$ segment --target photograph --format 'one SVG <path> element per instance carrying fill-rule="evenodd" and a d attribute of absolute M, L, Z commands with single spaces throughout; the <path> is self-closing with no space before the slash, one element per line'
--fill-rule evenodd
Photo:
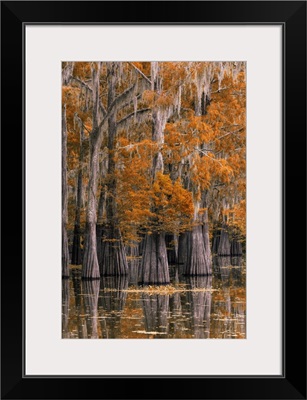
<path fill-rule="evenodd" d="M 62 338 L 69 339 L 246 339 L 246 61 L 173 61 L 147 61 L 143 62 L 93 61 L 86 62 L 62 61 Z"/>

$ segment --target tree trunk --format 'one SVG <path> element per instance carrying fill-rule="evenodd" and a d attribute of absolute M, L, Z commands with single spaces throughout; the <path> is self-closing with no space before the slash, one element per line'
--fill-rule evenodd
<path fill-rule="evenodd" d="M 166 234 L 165 237 L 167 252 L 168 263 L 171 264 L 177 264 L 178 259 L 177 254 L 178 254 L 178 250 L 177 237 L 173 234 Z"/>
<path fill-rule="evenodd" d="M 106 191 L 104 187 L 101 189 L 98 206 L 98 218 L 96 227 L 97 245 L 97 255 L 100 269 L 101 271 L 102 265 L 102 260 L 103 248 L 102 244 L 104 228 L 103 221 L 105 210 Z"/>
<path fill-rule="evenodd" d="M 129 285 L 137 285 L 139 281 L 139 275 L 140 263 L 140 259 L 138 258 L 130 258 L 132 259 L 128 260 L 128 281 Z"/>
<path fill-rule="evenodd" d="M 220 230 L 216 228 L 214 228 L 213 234 L 212 249 L 212 253 L 215 255 L 219 254 L 218 253 L 218 249 L 220 238 Z"/>
<path fill-rule="evenodd" d="M 181 264 L 186 265 L 188 257 L 190 240 L 189 238 L 190 232 L 182 232 L 179 237 L 178 252 L 178 263 Z"/>
<path fill-rule="evenodd" d="M 102 252 L 101 275 L 108 276 L 113 276 L 128 275 L 128 266 L 123 242 L 120 230 L 118 226 L 116 196 L 116 187 L 115 166 L 114 153 L 117 127 L 116 126 L 116 111 L 113 111 L 108 120 L 108 148 L 109 152 L 108 167 L 107 195 L 106 202 L 106 225 L 104 229 L 104 236 L 102 244 Z M 116 63 L 108 63 L 108 103 L 109 108 L 115 99 L 116 69 Z"/>
<path fill-rule="evenodd" d="M 151 235 L 147 235 L 145 241 L 144 251 L 142 259 L 141 267 L 140 284 L 145 285 L 154 285 L 169 284 L 170 282 L 169 271 L 168 267 L 166 246 L 165 241 L 165 237 L 163 233 L 152 233 Z"/>
<path fill-rule="evenodd" d="M 230 271 L 231 271 L 229 267 L 231 266 L 231 257 L 229 256 L 218 256 L 216 257 L 215 258 L 215 270 L 219 277 L 222 281 L 223 282 L 223 286 L 228 286 L 229 284 Z"/>
<path fill-rule="evenodd" d="M 68 215 L 67 214 L 67 202 L 68 198 L 67 185 L 67 139 L 66 116 L 66 105 L 64 105 L 62 112 L 62 277 L 69 278 L 69 267 L 68 269 L 69 261 L 69 251 L 68 247 L 67 226 Z"/>
<path fill-rule="evenodd" d="M 212 275 L 212 268 L 211 251 L 209 239 L 208 214 L 207 209 L 201 216 L 199 213 L 200 208 L 205 208 L 206 204 L 206 193 L 202 191 L 200 200 L 197 199 L 200 191 L 200 187 L 193 187 L 194 207 L 194 223 L 198 225 L 193 228 L 190 237 L 189 235 L 190 242 L 188 248 L 188 257 L 186 267 L 186 275 Z M 199 72 L 196 80 L 197 94 L 195 105 L 195 116 L 203 116 L 207 114 L 207 107 L 210 103 L 211 82 L 212 76 L 212 68 L 205 66 L 204 70 Z M 204 146 L 203 142 L 200 147 Z"/>
<path fill-rule="evenodd" d="M 99 279 L 100 277 L 99 267 L 97 255 L 96 223 L 96 201 L 97 183 L 98 161 L 98 151 L 95 140 L 91 145 L 90 175 L 89 181 L 88 194 L 88 202 L 86 218 L 86 224 L 85 247 L 83 259 L 82 272 L 82 279 Z"/>
<path fill-rule="evenodd" d="M 185 274 L 190 276 L 194 276 L 211 275 L 212 273 L 212 268 L 211 263 L 208 259 L 208 254 L 205 247 L 203 233 L 203 226 L 199 225 L 194 227 L 190 235 L 189 234 L 190 241 L 188 249 L 188 257 L 186 267 Z"/>
<path fill-rule="evenodd" d="M 82 279 L 99 279 L 100 275 L 97 254 L 96 223 L 97 219 L 96 205 L 97 183 L 97 179 L 99 164 L 99 152 L 101 141 L 101 136 L 98 128 L 99 122 L 99 108 L 98 104 L 99 100 L 99 85 L 100 63 L 96 63 L 98 64 L 92 68 L 93 82 L 93 128 L 90 137 L 90 165 L 88 191 L 88 203 L 86 217 L 86 230 L 84 252 L 82 270 Z"/>
<path fill-rule="evenodd" d="M 221 230 L 219 243 L 218 250 L 218 255 L 221 256 L 230 256 L 231 252 L 231 245 L 230 243 L 228 229 L 226 224 L 223 224 Z"/>
<path fill-rule="evenodd" d="M 231 242 L 231 256 L 242 256 L 242 243 L 235 239 L 234 238 Z"/>
<path fill-rule="evenodd" d="M 167 253 L 165 242 L 165 237 L 164 233 L 153 232 L 154 233 L 146 235 L 141 267 L 140 280 L 142 284 L 167 284 L 170 282 L 168 266 Z M 154 182 L 158 173 L 163 173 L 164 166 L 163 163 L 163 158 L 161 150 L 164 140 L 164 130 L 167 120 L 168 114 L 168 110 L 163 110 L 158 107 L 154 107 L 152 111 L 152 141 L 158 144 L 158 150 L 153 159 L 152 170 L 152 179 Z M 151 62 L 152 90 L 155 90 L 159 94 L 161 91 L 161 79 L 159 76 L 159 62 Z"/>
<path fill-rule="evenodd" d="M 203 214 L 203 232 L 204 244 L 207 260 L 208 265 L 210 265 L 212 269 L 212 259 L 210 240 L 209 235 L 208 210 L 206 209 Z"/>
<path fill-rule="evenodd" d="M 212 269 L 211 252 L 209 240 L 208 219 L 207 212 L 206 210 L 200 218 L 199 213 L 199 209 L 201 205 L 204 206 L 205 204 L 202 199 L 202 202 L 196 201 L 194 204 L 195 211 L 194 212 L 194 221 L 197 225 L 193 228 L 191 234 L 189 235 L 188 254 L 185 273 L 187 275 L 193 276 L 212 275 Z"/>
<path fill-rule="evenodd" d="M 134 241 L 132 242 L 130 242 L 130 244 L 125 246 L 126 253 L 127 257 L 133 258 L 138 257 L 139 257 L 139 248 L 140 242 Z"/>
<path fill-rule="evenodd" d="M 80 218 L 82 203 L 82 193 L 83 189 L 82 184 L 82 173 L 83 157 L 84 159 L 83 152 L 84 154 L 83 145 L 84 136 L 83 129 L 83 124 L 81 124 L 80 131 L 80 146 L 79 167 L 77 185 L 76 211 L 75 215 L 74 234 L 73 238 L 72 255 L 72 259 L 71 263 L 74 265 L 78 265 L 82 264 L 82 259 L 81 248 L 80 237 L 81 233 Z"/>

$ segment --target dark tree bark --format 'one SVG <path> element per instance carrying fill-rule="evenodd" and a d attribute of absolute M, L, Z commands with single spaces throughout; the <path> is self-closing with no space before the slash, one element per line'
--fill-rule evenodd
<path fill-rule="evenodd" d="M 208 218 L 207 211 L 205 211 L 200 217 L 198 212 L 199 208 L 205 208 L 205 194 L 203 194 L 200 202 L 195 201 L 194 221 L 196 225 L 192 230 L 189 236 L 188 253 L 185 274 L 191 276 L 212 275 L 212 268 L 211 251 L 209 239 Z"/>
<path fill-rule="evenodd" d="M 207 250 L 205 247 L 203 233 L 203 226 L 199 225 L 194 228 L 189 236 L 190 242 L 188 249 L 188 258 L 186 266 L 185 274 L 191 276 L 212 275 L 212 266 L 211 261 L 208 256 Z"/>
<path fill-rule="evenodd" d="M 214 259 L 215 267 L 215 271 L 218 275 L 218 277 L 222 280 L 223 284 L 223 286 L 229 286 L 230 269 L 231 263 L 231 257 L 229 256 L 216 256 Z"/>
<path fill-rule="evenodd" d="M 170 281 L 167 256 L 167 252 L 165 242 L 165 236 L 163 233 L 155 232 L 154 233 L 146 235 L 142 260 L 141 267 L 140 282 L 143 284 L 168 284 Z M 163 173 L 164 166 L 161 149 L 164 139 L 164 130 L 168 115 L 168 110 L 162 110 L 158 107 L 154 107 L 152 111 L 152 140 L 159 145 L 159 148 L 153 159 L 152 170 L 152 179 L 155 180 L 158 173 Z M 152 89 L 159 93 L 161 92 L 161 79 L 159 75 L 159 62 L 152 62 L 151 65 Z"/>
<path fill-rule="evenodd" d="M 138 242 L 134 242 L 129 245 L 125 247 L 127 257 L 128 267 L 128 280 L 130 285 L 137 285 L 139 281 L 140 260 L 141 261 L 139 253 L 139 247 L 140 243 Z"/>
<path fill-rule="evenodd" d="M 133 241 L 128 245 L 126 245 L 125 250 L 126 248 L 126 253 L 127 257 L 133 258 L 138 257 L 139 257 L 140 254 L 139 251 L 140 242 Z"/>
<path fill-rule="evenodd" d="M 171 264 L 177 264 L 178 260 L 178 256 L 177 258 L 178 252 L 178 246 L 177 237 L 173 234 L 166 234 L 165 237 L 167 252 L 168 263 Z"/>
<path fill-rule="evenodd" d="M 231 252 L 231 256 L 242 256 L 243 253 L 242 248 L 242 243 L 236 239 L 232 239 L 231 243 L 231 247 L 230 252 Z"/>
<path fill-rule="evenodd" d="M 144 252 L 145 242 L 145 237 L 147 236 L 142 236 L 141 241 L 139 243 L 139 256 L 142 256 Z"/>
<path fill-rule="evenodd" d="M 104 237 L 102 243 L 102 250 L 101 275 L 108 276 L 113 276 L 128 275 L 128 266 L 123 242 L 117 218 L 116 189 L 115 164 L 114 154 L 117 129 L 116 122 L 116 111 L 114 110 L 110 115 L 108 119 L 108 148 L 109 152 L 108 165 L 108 179 L 106 187 L 107 188 L 106 207 L 106 224 L 104 228 Z M 108 104 L 109 109 L 115 100 L 116 95 L 115 91 L 116 79 L 116 63 L 108 63 L 107 73 L 108 77 Z"/>
<path fill-rule="evenodd" d="M 212 268 L 212 258 L 210 241 L 209 234 L 209 229 L 208 214 L 208 210 L 207 207 L 203 214 L 203 226 L 202 224 L 203 229 L 204 247 L 205 247 L 207 262 L 209 266 L 209 268 Z"/>
<path fill-rule="evenodd" d="M 178 265 L 171 265 L 169 269 L 170 279 L 171 282 L 175 285 L 179 284 L 179 270 Z"/>
<path fill-rule="evenodd" d="M 165 242 L 165 238 L 163 233 L 155 233 L 146 236 L 143 256 L 141 266 L 140 284 L 145 285 L 154 285 L 169 284 L 170 282 L 169 272 L 167 258 L 167 254 Z"/>
<path fill-rule="evenodd" d="M 98 206 L 98 218 L 96 227 L 97 243 L 97 255 L 100 269 L 101 271 L 102 265 L 102 254 L 103 248 L 102 244 L 103 236 L 104 229 L 103 220 L 105 214 L 105 210 L 106 192 L 105 187 L 102 187 L 101 189 Z"/>
<path fill-rule="evenodd" d="M 83 142 L 84 138 L 83 125 L 81 120 L 80 133 L 80 144 L 79 167 L 77 185 L 76 210 L 75 215 L 74 231 L 72 251 L 72 259 L 71 263 L 74 265 L 78 265 L 82 264 L 82 260 L 81 243 L 80 239 L 81 233 L 80 219 L 82 203 L 82 193 L 83 189 L 82 180 L 82 168 L 84 156 Z"/>
<path fill-rule="evenodd" d="M 190 232 L 184 232 L 179 235 L 178 253 L 178 263 L 181 264 L 186 265 L 188 257 L 190 240 L 189 238 Z"/>
<path fill-rule="evenodd" d="M 229 237 L 228 228 L 226 224 L 223 224 L 221 230 L 219 243 L 218 250 L 217 254 L 220 256 L 230 256 L 231 254 L 231 246 Z"/>
<path fill-rule="evenodd" d="M 130 258 L 132 259 L 128 260 L 128 281 L 130 285 L 137 285 L 139 281 L 140 260 L 139 258 L 138 258 Z"/>
<path fill-rule="evenodd" d="M 219 254 L 218 253 L 218 248 L 220 240 L 220 230 L 216 228 L 214 228 L 213 232 L 212 249 L 212 253 L 215 255 Z"/>
<path fill-rule="evenodd" d="M 67 210 L 67 202 L 68 198 L 67 187 L 67 139 L 66 116 L 66 105 L 64 105 L 62 112 L 62 277 L 69 278 L 69 267 L 68 269 L 69 261 L 69 253 L 67 231 L 67 217 L 68 219 Z"/>

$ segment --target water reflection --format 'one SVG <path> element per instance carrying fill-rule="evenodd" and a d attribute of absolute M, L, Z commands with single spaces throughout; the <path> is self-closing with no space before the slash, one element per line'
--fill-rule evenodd
<path fill-rule="evenodd" d="M 87 338 L 87 334 L 86 323 L 85 317 L 81 315 L 86 313 L 85 312 L 82 307 L 83 307 L 82 297 L 81 290 L 81 270 L 77 269 L 73 269 L 72 272 L 72 277 L 73 291 L 75 303 L 76 316 L 77 320 L 77 326 L 78 338 Z"/>
<path fill-rule="evenodd" d="M 246 299 L 245 276 L 245 272 L 242 266 L 242 257 L 230 257 L 216 257 L 214 260 L 214 270 L 218 278 L 217 285 L 219 290 L 213 295 L 214 299 L 212 309 L 212 321 L 211 326 L 214 331 L 217 338 L 225 338 L 229 339 L 238 338 L 245 338 L 245 323 Z"/>
<path fill-rule="evenodd" d="M 100 283 L 100 291 L 98 304 L 99 308 L 99 313 L 101 321 L 101 334 L 103 338 L 116 338 L 120 336 L 122 312 L 124 308 L 127 296 L 128 280 L 128 276 L 121 276 L 119 277 L 102 277 Z"/>
<path fill-rule="evenodd" d="M 70 338 L 70 333 L 68 325 L 69 319 L 69 299 L 70 291 L 69 293 L 70 281 L 67 279 L 63 279 L 62 282 L 62 337 L 65 338 Z"/>
<path fill-rule="evenodd" d="M 168 325 L 169 303 L 169 295 L 148 294 L 144 293 L 141 296 L 142 305 L 144 314 L 145 324 L 145 329 L 147 333 L 156 338 L 165 338 L 168 332 Z"/>
<path fill-rule="evenodd" d="M 198 338 L 210 338 L 210 320 L 212 288 L 212 276 L 200 276 L 198 277 L 191 277 L 187 278 L 187 281 L 189 290 L 186 295 L 187 296 L 187 300 L 185 304 L 188 311 L 188 315 L 190 315 L 190 328 L 193 333 L 193 337 Z"/>
<path fill-rule="evenodd" d="M 80 270 L 72 268 L 70 280 L 63 280 L 62 293 L 62 320 L 63 338 L 158 338 L 193 338 L 206 339 L 211 338 L 228 339 L 245 338 L 246 306 L 245 267 L 241 257 L 215 257 L 213 265 L 213 277 L 186 277 L 182 275 L 180 266 L 170 266 L 171 286 L 158 288 L 142 288 L 137 285 L 139 265 L 139 260 L 132 257 L 129 261 L 129 275 L 125 277 L 104 277 L 97 281 L 82 281 Z"/>
<path fill-rule="evenodd" d="M 87 330 L 86 334 L 87 338 L 95 339 L 98 338 L 98 325 L 97 327 L 98 319 L 98 311 L 97 307 L 98 305 L 99 285 L 99 281 L 95 280 L 91 281 L 86 280 L 81 282 L 82 292 L 84 303 L 84 314 L 86 322 L 86 326 Z"/>

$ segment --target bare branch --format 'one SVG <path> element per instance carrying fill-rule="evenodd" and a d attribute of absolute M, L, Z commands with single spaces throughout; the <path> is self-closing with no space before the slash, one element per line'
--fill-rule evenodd
<path fill-rule="evenodd" d="M 132 66 L 149 84 L 151 88 L 151 82 L 149 78 L 139 69 L 132 63 L 130 62 L 127 63 Z"/>
<path fill-rule="evenodd" d="M 205 155 L 206 155 L 208 154 L 204 152 L 210 152 L 214 153 L 215 152 L 211 149 L 204 149 L 194 148 L 194 150 L 196 150 Z"/>
<path fill-rule="evenodd" d="M 223 165 L 219 160 L 209 156 L 208 154 L 204 153 L 205 156 L 216 162 L 218 162 L 222 167 Z"/>
<path fill-rule="evenodd" d="M 78 78 L 74 77 L 72 77 L 72 80 L 78 83 L 82 86 L 84 87 L 91 92 L 92 92 L 92 88 L 87 84 Z M 106 111 L 106 110 L 101 101 L 99 102 L 99 106 L 102 112 L 102 115 L 105 116 L 107 112 Z"/>
<path fill-rule="evenodd" d="M 229 89 L 229 87 L 224 87 L 222 88 L 221 88 L 213 92 L 211 92 L 211 94 L 220 93 L 221 91 Z"/>
<path fill-rule="evenodd" d="M 121 125 L 122 125 L 126 123 L 127 121 L 135 116 L 135 113 L 133 112 L 128 115 L 120 120 L 117 124 L 117 125 L 120 129 Z M 143 109 L 137 110 L 136 114 L 144 114 L 152 110 L 149 108 L 145 108 Z"/>
<path fill-rule="evenodd" d="M 237 133 L 243 130 L 243 128 L 241 128 L 239 129 L 234 131 L 228 132 L 225 134 L 213 140 L 215 141 L 223 138 L 229 135 Z"/>

